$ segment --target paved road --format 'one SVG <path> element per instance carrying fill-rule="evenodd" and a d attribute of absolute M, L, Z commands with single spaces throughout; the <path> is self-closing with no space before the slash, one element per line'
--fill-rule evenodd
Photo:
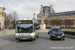
<path fill-rule="evenodd" d="M 75 50 L 75 39 L 66 38 L 65 41 L 59 40 L 51 40 L 49 39 L 49 35 L 46 33 L 40 33 L 39 36 L 40 37 L 33 41 L 20 41 L 22 42 L 19 41 L 14 39 L 14 36 L 12 36 L 0 39 L 0 50 Z"/>

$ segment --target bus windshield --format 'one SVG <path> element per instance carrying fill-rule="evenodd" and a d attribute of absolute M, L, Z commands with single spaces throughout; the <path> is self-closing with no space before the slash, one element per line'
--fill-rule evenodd
<path fill-rule="evenodd" d="M 19 33 L 29 33 L 33 32 L 33 24 L 17 24 L 18 32 Z"/>

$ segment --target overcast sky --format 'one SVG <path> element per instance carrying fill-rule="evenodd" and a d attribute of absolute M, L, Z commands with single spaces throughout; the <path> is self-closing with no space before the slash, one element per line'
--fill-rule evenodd
<path fill-rule="evenodd" d="M 19 14 L 18 15 L 19 19 L 32 19 L 33 17 L 34 12 L 35 13 L 36 17 L 38 12 L 39 14 L 41 6 L 41 5 L 46 6 L 54 5 L 53 6 L 53 8 L 56 13 L 59 12 L 70 11 L 74 11 L 75 9 L 75 0 L 0 0 L 0 7 L 1 7 L 5 6 L 6 10 L 5 9 L 6 13 L 9 13 L 15 11 Z"/>

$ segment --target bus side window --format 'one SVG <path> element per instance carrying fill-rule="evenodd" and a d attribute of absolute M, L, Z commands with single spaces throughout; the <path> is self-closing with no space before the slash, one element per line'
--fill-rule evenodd
<path fill-rule="evenodd" d="M 16 27 L 15 30 L 16 34 L 18 32 L 18 28 L 16 24 L 15 26 Z"/>
<path fill-rule="evenodd" d="M 34 24 L 35 31 L 36 30 L 40 29 L 39 28 L 39 24 Z"/>

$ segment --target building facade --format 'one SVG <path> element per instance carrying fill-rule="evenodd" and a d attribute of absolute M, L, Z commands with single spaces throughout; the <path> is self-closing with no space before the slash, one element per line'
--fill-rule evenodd
<path fill-rule="evenodd" d="M 44 21 L 46 25 L 46 27 L 52 27 L 56 26 L 65 27 L 75 27 L 75 11 L 71 11 L 63 12 L 55 13 L 55 12 L 52 5 L 48 6 L 45 6 L 41 5 L 41 9 L 39 14 L 37 15 L 37 19 L 40 24 L 42 19 L 43 21 L 44 19 Z"/>
<path fill-rule="evenodd" d="M 3 29 L 4 25 L 4 21 L 5 13 L 3 7 L 0 7 L 0 29 Z"/>

